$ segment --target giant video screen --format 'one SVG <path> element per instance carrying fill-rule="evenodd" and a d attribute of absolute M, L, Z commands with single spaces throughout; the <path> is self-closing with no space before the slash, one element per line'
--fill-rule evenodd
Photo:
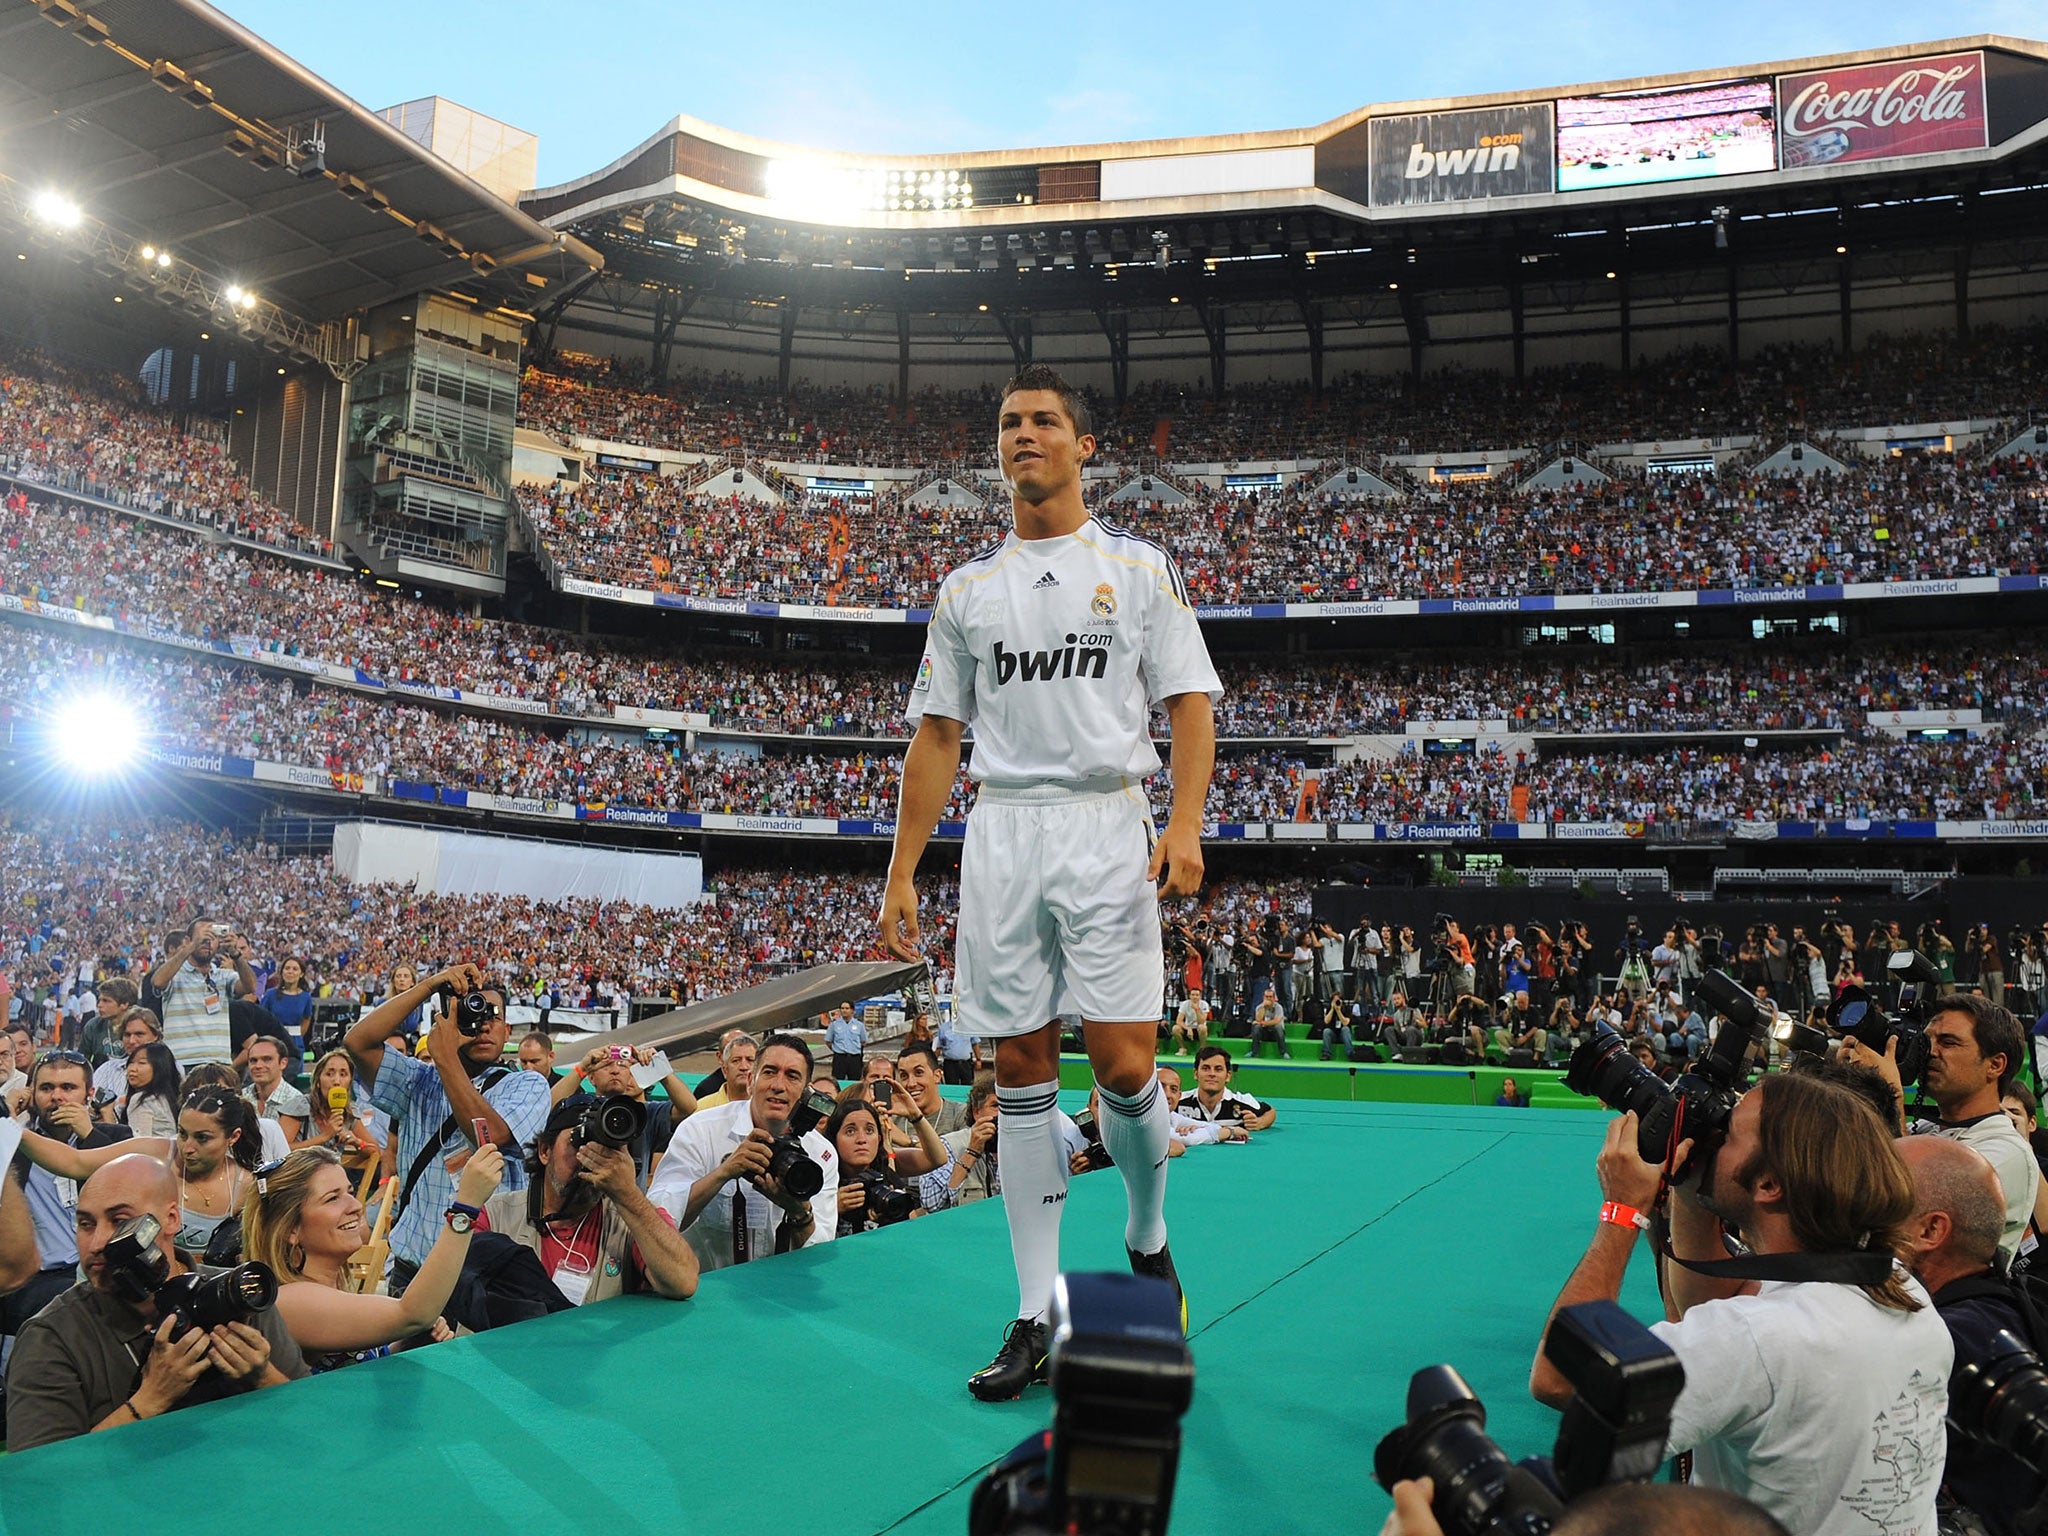
<path fill-rule="evenodd" d="M 1767 172 L 1777 169 L 1774 90 L 1770 80 L 1740 80 L 1686 88 L 1560 99 L 1557 103 L 1557 190 L 1567 192 Z"/>

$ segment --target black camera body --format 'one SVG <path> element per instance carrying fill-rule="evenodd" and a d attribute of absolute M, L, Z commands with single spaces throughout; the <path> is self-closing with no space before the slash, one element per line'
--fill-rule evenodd
<path fill-rule="evenodd" d="M 1917 950 L 1893 951 L 1886 970 L 1895 987 L 1895 1009 L 1889 1013 L 1868 988 L 1849 986 L 1830 1004 L 1825 1017 L 1828 1029 L 1846 1038 L 1853 1038 L 1877 1054 L 1884 1055 L 1888 1043 L 1896 1041 L 1896 1060 L 1902 1085 L 1911 1087 L 1923 1078 L 1931 1050 L 1925 1027 L 1935 988 L 1941 981 L 1939 969 Z"/>
<path fill-rule="evenodd" d="M 2040 1357 L 2012 1332 L 2000 1330 L 1987 1361 L 1959 1363 L 1950 1380 L 1948 1420 L 1958 1432 L 2015 1456 L 2038 1477 L 2048 1478 L 2048 1374 Z"/>
<path fill-rule="evenodd" d="M 1544 1536 L 1571 1499 L 1609 1483 L 1651 1480 L 1661 1465 L 1673 1406 L 1684 1383 L 1684 1369 L 1673 1352 L 1613 1301 L 1596 1301 L 1561 1309 L 1551 1321 L 1544 1353 L 1574 1387 L 1551 1457 L 1514 1464 L 1484 1430 L 1486 1408 L 1454 1368 L 1443 1364 L 1415 1372 L 1409 1387 L 1406 1422 L 1383 1438 L 1374 1455 L 1375 1476 L 1383 1487 L 1425 1475 L 1434 1479 L 1433 1511 L 1447 1536 Z"/>
<path fill-rule="evenodd" d="M 809 1200 L 822 1191 L 824 1180 L 823 1169 L 802 1145 L 802 1138 L 830 1116 L 836 1106 L 832 1096 L 820 1092 L 805 1096 L 792 1112 L 787 1130 L 772 1141 L 770 1163 L 763 1176 L 775 1180 L 785 1192 L 798 1199 Z"/>
<path fill-rule="evenodd" d="M 1700 976 L 1695 991 L 1725 1020 L 1711 1047 L 1694 1068 L 1669 1085 L 1632 1056 L 1628 1042 L 1608 1024 L 1596 1022 L 1588 1039 L 1575 1050 L 1564 1081 L 1573 1091 L 1597 1098 L 1611 1110 L 1638 1114 L 1638 1150 L 1645 1161 L 1667 1163 L 1677 1143 L 1690 1139 L 1694 1146 L 1685 1166 L 1712 1156 L 1726 1135 L 1729 1120 L 1746 1080 L 1746 1060 L 1751 1044 L 1764 1039 L 1775 1021 L 1775 1011 L 1740 988 L 1725 972 L 1709 971 Z M 1672 1170 L 1674 1179 L 1683 1178 L 1683 1167 Z"/>
<path fill-rule="evenodd" d="M 648 1121 L 648 1110 L 644 1103 L 623 1094 L 595 1096 L 583 1109 L 580 1119 L 571 1127 L 572 1145 L 578 1147 L 592 1143 L 617 1149 L 628 1150 L 637 1145 L 644 1134 Z"/>
<path fill-rule="evenodd" d="M 1032 1434 L 997 1465 L 975 1490 L 969 1510 L 969 1536 L 1049 1536 L 1053 1532 L 1083 1531 L 1090 1536 L 1164 1536 L 1169 1521 L 1181 1438 L 1180 1421 L 1192 1399 L 1195 1369 L 1182 1332 L 1178 1299 L 1166 1282 L 1127 1274 L 1092 1273 L 1057 1276 L 1047 1322 L 1050 1336 L 1049 1379 L 1056 1406 L 1052 1430 Z"/>
<path fill-rule="evenodd" d="M 171 1260 L 158 1245 L 162 1229 L 157 1217 L 143 1213 L 122 1224 L 103 1252 L 112 1290 L 134 1306 L 152 1300 L 160 1316 L 175 1318 L 174 1336 L 181 1337 L 193 1328 L 208 1329 L 230 1323 L 249 1321 L 274 1305 L 278 1287 L 274 1271 L 262 1263 L 245 1263 L 211 1276 L 172 1272 Z"/>
<path fill-rule="evenodd" d="M 1099 1126 L 1092 1112 L 1084 1108 L 1073 1117 L 1076 1128 L 1080 1131 L 1087 1143 L 1086 1154 L 1086 1171 L 1100 1171 L 1114 1166 L 1114 1160 L 1104 1144 Z"/>
<path fill-rule="evenodd" d="M 453 1021 L 459 1034 L 473 1038 L 494 1018 L 494 1011 L 481 990 L 457 993 L 452 986 L 443 986 L 439 990 L 444 1002 L 444 1010 Z"/>
<path fill-rule="evenodd" d="M 911 1191 L 893 1183 L 884 1174 L 868 1168 L 847 1181 L 864 1191 L 864 1219 L 878 1226 L 894 1225 L 908 1220 L 917 1207 L 917 1199 Z"/>

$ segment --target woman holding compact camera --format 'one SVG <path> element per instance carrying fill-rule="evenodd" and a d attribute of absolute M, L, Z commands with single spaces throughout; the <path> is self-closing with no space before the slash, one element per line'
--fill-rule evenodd
<path fill-rule="evenodd" d="M 352 1179 L 332 1147 L 300 1147 L 281 1162 L 259 1168 L 242 1207 L 245 1258 L 269 1265 L 278 1279 L 276 1310 L 315 1374 L 388 1354 L 397 1342 L 429 1332 L 436 1340 L 452 1336 L 440 1316 L 461 1276 L 474 1222 L 502 1177 L 503 1159 L 497 1145 L 487 1142 L 466 1160 L 441 1231 L 414 1277 L 398 1297 L 347 1290 L 347 1261 L 370 1240 L 363 1204 L 355 1197 Z"/>

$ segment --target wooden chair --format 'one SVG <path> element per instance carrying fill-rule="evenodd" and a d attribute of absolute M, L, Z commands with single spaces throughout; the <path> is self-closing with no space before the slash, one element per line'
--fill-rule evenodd
<path fill-rule="evenodd" d="M 397 1190 L 397 1179 L 386 1177 L 379 1193 L 380 1203 L 369 1241 L 348 1258 L 345 1267 L 347 1289 L 360 1294 L 373 1293 L 382 1279 L 389 1253 L 388 1230 L 393 1216 Z"/>

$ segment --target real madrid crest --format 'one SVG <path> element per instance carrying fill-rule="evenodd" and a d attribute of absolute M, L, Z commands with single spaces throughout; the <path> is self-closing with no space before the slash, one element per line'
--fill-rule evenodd
<path fill-rule="evenodd" d="M 1114 590 L 1111 584 L 1105 582 L 1097 586 L 1091 602 L 1091 610 L 1097 616 L 1104 619 L 1112 618 L 1116 611 L 1116 600 Z"/>

